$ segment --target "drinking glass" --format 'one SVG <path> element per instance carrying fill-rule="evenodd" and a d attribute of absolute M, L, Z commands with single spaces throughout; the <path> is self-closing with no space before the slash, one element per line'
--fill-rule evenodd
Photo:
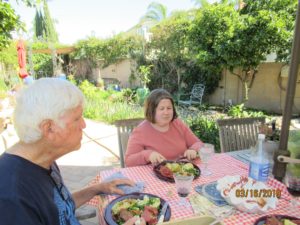
<path fill-rule="evenodd" d="M 186 199 L 191 190 L 192 184 L 192 182 L 194 178 L 194 176 L 190 175 L 192 176 L 179 175 L 181 174 L 174 173 L 173 175 L 175 182 L 177 192 L 180 198 L 180 200 L 178 203 L 179 205 L 184 206 L 189 206 L 188 202 Z"/>
<path fill-rule="evenodd" d="M 290 203 L 292 207 L 300 206 L 300 199 L 299 201 L 300 193 L 300 177 L 294 176 L 293 175 L 289 168 L 290 164 L 287 168 L 285 178 L 285 183 L 287 187 L 287 191 L 289 192 L 292 197 Z"/>
<path fill-rule="evenodd" d="M 201 160 L 204 164 L 204 168 L 202 172 L 202 175 L 207 176 L 211 175 L 213 173 L 207 168 L 209 159 L 213 156 L 214 152 L 214 145 L 206 143 L 200 148 L 199 153 Z"/>

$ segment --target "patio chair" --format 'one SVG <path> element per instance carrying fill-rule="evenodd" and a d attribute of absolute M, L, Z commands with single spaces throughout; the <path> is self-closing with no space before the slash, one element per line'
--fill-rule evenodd
<path fill-rule="evenodd" d="M 133 129 L 141 123 L 144 119 L 142 118 L 134 118 L 136 119 L 132 119 L 118 120 L 115 122 L 115 124 L 117 128 L 118 137 L 119 149 L 120 159 L 121 167 L 124 168 L 125 166 L 125 162 L 124 157 L 127 147 L 128 140 L 131 133 Z"/>
<path fill-rule="evenodd" d="M 219 128 L 219 136 L 220 140 L 221 152 L 226 152 L 247 149 L 251 147 L 251 146 L 255 146 L 257 140 L 257 136 L 259 132 L 259 126 L 261 123 L 265 123 L 265 117 L 258 117 L 254 118 L 243 118 L 225 119 L 221 119 L 217 120 L 217 124 Z"/>
<path fill-rule="evenodd" d="M 202 101 L 203 93 L 204 95 L 205 85 L 201 84 L 195 84 L 192 89 L 191 93 L 189 94 L 183 94 L 179 95 L 178 104 L 179 105 L 187 106 L 196 105 L 201 105 Z M 188 99 L 186 98 L 189 97 Z"/>

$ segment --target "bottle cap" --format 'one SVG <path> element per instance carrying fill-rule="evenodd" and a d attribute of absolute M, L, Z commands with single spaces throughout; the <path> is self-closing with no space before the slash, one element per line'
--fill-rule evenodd
<path fill-rule="evenodd" d="M 258 134 L 258 139 L 263 139 L 264 141 L 265 137 L 265 134 Z"/>

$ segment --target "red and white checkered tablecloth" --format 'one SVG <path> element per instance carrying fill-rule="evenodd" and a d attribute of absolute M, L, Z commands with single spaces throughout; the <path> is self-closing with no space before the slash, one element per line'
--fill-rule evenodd
<path fill-rule="evenodd" d="M 187 208 L 181 207 L 178 206 L 177 202 L 179 198 L 176 192 L 175 184 L 163 181 L 156 177 L 150 164 L 145 166 L 142 166 L 108 170 L 106 171 L 102 171 L 91 183 L 97 183 L 116 172 L 121 171 L 123 175 L 134 181 L 143 181 L 145 184 L 144 192 L 156 195 L 166 200 L 170 203 L 171 211 L 171 220 L 193 216 L 193 210 L 191 206 Z M 212 176 L 201 176 L 193 182 L 193 188 L 192 193 L 195 193 L 194 187 L 203 184 L 215 181 L 227 175 L 248 175 L 248 166 L 242 162 L 224 153 L 222 154 L 217 154 L 209 161 L 209 168 L 212 172 Z M 269 210 L 268 214 L 281 214 L 300 217 L 300 207 L 291 207 L 288 200 L 291 198 L 286 189 L 285 185 L 274 179 L 270 178 L 267 183 L 270 188 L 279 189 L 281 190 L 282 199 L 280 199 L 275 210 Z M 244 225 L 253 224 L 256 219 L 267 214 L 252 214 L 238 211 L 236 213 L 223 220 L 223 223 L 227 225 Z M 115 198 L 115 196 L 97 196 L 91 200 L 88 204 L 95 206 L 99 208 L 99 220 L 101 225 L 106 224 L 104 220 L 104 211 L 107 204 Z M 200 168 L 203 166 L 199 163 Z"/>

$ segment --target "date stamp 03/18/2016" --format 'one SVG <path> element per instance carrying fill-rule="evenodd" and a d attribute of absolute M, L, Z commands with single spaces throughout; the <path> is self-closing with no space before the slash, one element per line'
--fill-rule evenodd
<path fill-rule="evenodd" d="M 279 189 L 247 189 L 239 188 L 241 189 L 236 189 L 235 193 L 236 197 L 241 198 L 245 198 L 249 197 L 254 198 L 271 198 L 275 197 L 280 198 L 281 196 L 281 190 Z"/>

